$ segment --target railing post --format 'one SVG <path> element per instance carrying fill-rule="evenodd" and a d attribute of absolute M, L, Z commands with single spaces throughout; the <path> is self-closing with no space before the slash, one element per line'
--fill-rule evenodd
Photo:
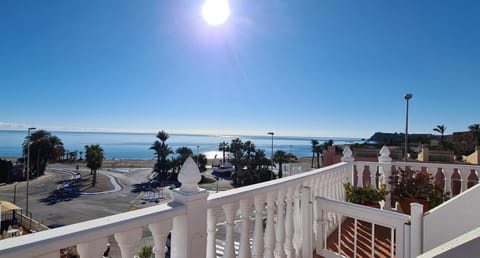
<path fill-rule="evenodd" d="M 385 184 L 387 192 L 390 193 L 385 196 L 385 201 L 384 208 L 389 209 L 391 208 L 391 186 L 388 182 L 391 175 L 392 162 L 392 158 L 390 156 L 390 152 L 388 147 L 387 146 L 383 146 L 380 151 L 380 155 L 378 159 L 379 165 L 379 174 L 380 172 L 379 187 L 381 184 Z"/>
<path fill-rule="evenodd" d="M 416 203 L 411 203 L 411 228 L 410 233 L 411 231 L 410 242 L 410 257 L 416 257 L 423 252 L 423 205 Z"/>
<path fill-rule="evenodd" d="M 207 215 L 207 201 L 208 193 L 206 190 L 198 188 L 198 183 L 201 179 L 200 172 L 196 164 L 190 156 L 183 165 L 179 173 L 178 178 L 182 185 L 179 189 L 175 189 L 171 192 L 173 199 L 171 205 L 178 203 L 185 205 L 186 209 L 186 215 L 175 217 L 173 221 L 172 244 L 172 257 L 177 258 L 200 257 L 206 257 Z"/>
<path fill-rule="evenodd" d="M 301 209 L 302 209 L 301 213 L 302 219 L 302 241 L 301 254 L 302 252 L 301 258 L 313 258 L 313 244 L 312 246 L 313 238 L 313 223 L 312 212 L 311 189 L 307 186 L 302 187 L 301 200 Z"/>
<path fill-rule="evenodd" d="M 325 202 L 325 198 L 323 197 L 317 197 L 315 200 L 316 204 L 317 216 L 316 218 L 317 222 L 317 235 L 316 250 L 317 254 L 321 254 L 322 250 L 327 247 L 325 245 L 324 247 L 326 227 L 327 219 L 323 211 L 323 209 Z"/>
<path fill-rule="evenodd" d="M 346 168 L 350 171 L 347 171 L 347 176 L 348 174 L 350 178 L 346 178 L 351 180 L 351 184 L 354 185 L 355 185 L 354 163 L 353 165 L 354 160 L 353 153 L 349 146 L 345 146 L 345 147 L 343 151 L 343 155 L 341 159 L 342 162 L 352 163 Z"/>

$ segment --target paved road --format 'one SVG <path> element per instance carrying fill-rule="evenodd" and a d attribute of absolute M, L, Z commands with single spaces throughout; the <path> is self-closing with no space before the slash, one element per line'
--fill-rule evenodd
<path fill-rule="evenodd" d="M 72 166 L 57 164 L 49 166 L 49 172 L 44 176 L 30 181 L 29 186 L 29 209 L 35 219 L 46 225 L 58 223 L 67 225 L 101 217 L 117 214 L 128 210 L 132 202 L 137 198 L 138 194 L 132 192 L 133 184 L 147 181 L 147 177 L 150 173 L 151 169 L 139 169 L 129 173 L 107 171 L 100 172 L 114 176 L 122 187 L 119 192 L 95 195 L 83 195 L 51 204 L 40 200 L 46 198 L 54 191 L 59 188 L 63 187 L 64 180 L 70 179 L 72 174 L 57 171 L 57 169 L 72 169 Z M 26 210 L 26 182 L 19 182 L 16 188 L 16 204 Z M 0 200 L 5 200 L 13 202 L 14 196 L 14 185 L 7 185 L 0 187 Z"/>

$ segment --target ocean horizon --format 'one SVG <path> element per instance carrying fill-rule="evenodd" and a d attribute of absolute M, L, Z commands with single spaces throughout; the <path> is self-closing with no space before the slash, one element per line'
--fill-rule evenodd
<path fill-rule="evenodd" d="M 72 151 L 84 152 L 84 145 L 99 144 L 104 150 L 105 159 L 134 159 L 147 160 L 155 158 L 154 151 L 149 149 L 156 139 L 156 133 L 133 133 L 111 132 L 83 132 L 61 131 L 49 131 L 54 135 L 60 138 L 64 145 L 65 150 Z M 268 158 L 271 154 L 271 149 L 272 139 L 270 135 L 261 136 L 231 135 L 176 134 L 169 134 L 170 138 L 166 142 L 173 151 L 180 147 L 186 147 L 191 148 L 194 154 L 201 153 L 206 154 L 208 158 L 214 158 L 214 155 L 219 155 L 218 148 L 219 144 L 224 141 L 230 143 L 232 139 L 239 138 L 244 142 L 248 140 L 252 141 L 255 145 L 257 149 L 264 149 Z M 365 141 L 361 138 L 324 137 L 282 136 L 273 136 L 273 145 L 274 151 L 281 150 L 292 153 L 298 157 L 310 157 L 312 156 L 310 139 L 315 139 L 322 143 L 332 139 L 336 145 L 358 143 Z M 22 157 L 22 143 L 27 135 L 27 131 L 9 130 L 0 130 L 0 157 Z"/>

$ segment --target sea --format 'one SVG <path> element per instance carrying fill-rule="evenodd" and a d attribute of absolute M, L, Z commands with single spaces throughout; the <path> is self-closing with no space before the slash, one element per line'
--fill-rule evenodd
<path fill-rule="evenodd" d="M 51 131 L 50 132 L 61 139 L 66 150 L 71 151 L 85 152 L 85 145 L 98 144 L 104 149 L 104 154 L 106 159 L 132 159 L 147 160 L 155 158 L 154 151 L 149 149 L 157 138 L 155 133 L 124 133 L 102 132 L 79 132 Z M 272 139 L 271 135 L 259 136 L 213 135 L 177 134 L 169 134 L 169 138 L 166 142 L 173 151 L 180 147 L 186 147 L 191 148 L 194 154 L 200 153 L 204 154 L 210 159 L 217 158 L 221 158 L 222 153 L 218 151 L 219 144 L 223 142 L 231 143 L 232 139 L 239 138 L 244 142 L 249 140 L 254 143 L 257 149 L 264 149 L 268 158 L 271 154 Z M 365 139 L 355 138 L 323 137 L 273 136 L 273 147 L 274 151 L 281 150 L 292 153 L 298 157 L 311 157 L 311 139 L 315 139 L 322 143 L 332 139 L 336 145 L 359 143 Z M 18 131 L 0 130 L 0 157 L 22 157 L 22 143 L 27 135 L 27 131 Z"/>

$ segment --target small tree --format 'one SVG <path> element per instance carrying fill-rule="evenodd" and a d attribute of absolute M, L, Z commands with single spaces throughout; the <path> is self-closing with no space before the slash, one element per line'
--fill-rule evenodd
<path fill-rule="evenodd" d="M 444 140 L 444 135 L 447 127 L 444 125 L 437 125 L 437 127 L 432 129 L 434 130 L 433 131 L 437 132 L 441 134 L 441 143 L 443 147 L 445 145 Z"/>
<path fill-rule="evenodd" d="M 104 158 L 104 152 L 102 148 L 97 144 L 93 144 L 95 145 L 86 145 L 85 148 L 86 158 L 85 156 L 86 161 L 86 165 L 91 171 L 91 175 L 93 175 L 92 182 L 92 186 L 95 186 L 96 182 L 97 171 L 102 165 Z"/>
<path fill-rule="evenodd" d="M 293 160 L 296 160 L 296 156 L 290 153 L 286 153 L 286 152 L 282 150 L 279 150 L 275 152 L 272 158 L 274 162 L 278 163 L 279 164 L 278 177 L 281 178 L 283 177 L 283 164 L 289 162 Z"/>

